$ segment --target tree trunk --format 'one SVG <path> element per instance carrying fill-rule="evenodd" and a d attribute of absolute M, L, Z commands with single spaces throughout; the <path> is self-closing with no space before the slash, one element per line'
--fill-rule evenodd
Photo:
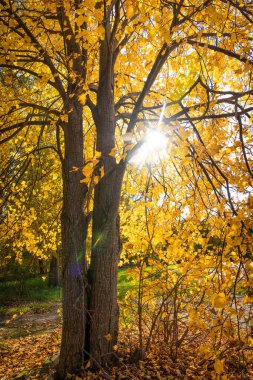
<path fill-rule="evenodd" d="M 79 371 L 83 363 L 84 354 L 85 331 L 87 298 L 86 293 L 85 260 L 85 244 L 86 224 L 84 212 L 84 200 L 87 189 L 85 185 L 80 183 L 82 176 L 81 172 L 72 170 L 74 166 L 80 168 L 84 167 L 84 155 L 82 109 L 81 105 L 74 101 L 69 108 L 69 120 L 64 126 L 65 150 L 65 156 L 63 162 L 63 206 L 61 218 L 62 224 L 62 273 L 63 295 L 63 323 L 61 347 L 60 354 L 58 372 L 60 378 L 65 378 L 67 373 L 75 373 Z"/>
<path fill-rule="evenodd" d="M 50 261 L 50 266 L 49 273 L 48 284 L 50 287 L 54 287 L 59 286 L 59 277 L 58 262 L 57 257 L 53 256 Z"/>
<path fill-rule="evenodd" d="M 40 259 L 38 260 L 39 268 L 39 274 L 41 275 L 45 274 L 45 272 L 44 263 L 42 259 Z"/>
<path fill-rule="evenodd" d="M 113 349 L 113 345 L 116 344 L 118 328 L 118 317 L 119 315 L 117 301 L 117 272 L 121 246 L 119 230 L 119 219 L 118 210 L 120 197 L 120 193 L 124 169 L 124 165 L 116 166 L 114 158 L 104 157 L 104 161 L 108 161 L 107 164 L 113 172 L 101 180 L 95 191 L 93 217 L 93 233 L 92 244 L 91 265 L 89 271 L 89 277 L 91 285 L 90 300 L 89 308 L 90 312 L 90 341 L 89 352 L 94 365 L 98 364 L 104 364 L 111 360 L 111 356 Z M 104 171 L 108 173 L 108 167 Z"/>
<path fill-rule="evenodd" d="M 101 161 L 104 167 L 104 176 L 95 188 L 93 215 L 92 241 L 91 264 L 89 270 L 89 280 L 91 285 L 89 306 L 90 314 L 90 330 L 89 349 L 90 357 L 94 365 L 98 364 L 104 364 L 110 360 L 113 347 L 117 340 L 118 320 L 117 289 L 117 271 L 121 245 L 119 231 L 119 218 L 118 213 L 120 198 L 120 194 L 125 167 L 123 163 L 117 164 L 115 158 L 109 155 L 110 151 L 115 147 L 115 125 L 114 92 L 113 94 L 114 84 L 112 55 L 106 42 L 102 40 L 100 50 L 100 76 L 98 90 L 96 111 L 94 116 L 97 132 L 97 150 L 101 152 Z"/>

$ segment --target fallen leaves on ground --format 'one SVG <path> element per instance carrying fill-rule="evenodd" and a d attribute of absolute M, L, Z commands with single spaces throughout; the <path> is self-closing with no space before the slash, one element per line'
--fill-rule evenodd
<path fill-rule="evenodd" d="M 27 374 L 26 379 L 41 379 L 46 377 L 38 373 L 42 365 L 46 360 L 48 358 L 55 354 L 59 350 L 60 332 L 60 328 L 59 328 L 51 332 L 44 333 L 39 335 L 23 337 L 14 339 L 7 339 L 2 343 L 0 345 L 0 379 L 3 380 L 12 379 L 23 372 Z"/>
<path fill-rule="evenodd" d="M 144 360 L 137 361 L 133 363 L 134 352 L 134 348 L 137 344 L 137 336 L 132 339 L 133 345 L 129 344 L 128 338 L 129 336 L 126 331 L 121 331 L 120 342 L 126 342 L 115 346 L 115 356 L 117 364 L 106 368 L 102 368 L 95 373 L 91 371 L 91 367 L 90 362 L 87 362 L 83 373 L 78 376 L 69 376 L 68 379 L 81 380 L 85 379 L 90 380 L 110 379 L 121 380 L 142 380 L 142 379 L 153 380 L 249 380 L 253 378 L 253 350 L 249 349 L 243 352 L 240 344 L 235 342 L 222 358 L 214 360 L 212 357 L 206 358 L 197 353 L 199 344 L 203 337 L 201 336 L 194 340 L 190 340 L 184 346 L 179 349 L 177 358 L 173 360 L 168 349 L 168 346 L 159 341 L 155 342 Z M 7 338 L 4 342 L 0 344 L 0 380 L 23 379 L 31 380 L 34 379 L 46 379 L 53 370 L 50 361 L 58 353 L 61 333 L 60 322 L 52 330 L 45 332 L 38 332 L 34 335 L 16 338 Z"/>

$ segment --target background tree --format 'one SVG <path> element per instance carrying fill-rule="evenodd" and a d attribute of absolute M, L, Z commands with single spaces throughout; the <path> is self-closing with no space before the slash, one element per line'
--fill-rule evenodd
<path fill-rule="evenodd" d="M 40 140 L 40 147 L 34 148 L 34 140 L 28 135 L 24 141 L 22 134 L 14 141 L 10 141 L 4 145 L 8 150 L 8 154 L 1 154 L 2 162 L 1 173 L 0 177 L 2 193 L 1 211 L 2 217 L 0 229 L 0 235 L 2 251 L 2 259 L 7 265 L 9 260 L 16 261 L 21 265 L 23 264 L 23 257 L 26 253 L 26 261 L 31 263 L 30 268 L 26 267 L 24 271 L 27 277 L 31 273 L 38 273 L 45 274 L 47 265 L 46 263 L 52 255 L 56 253 L 57 245 L 60 244 L 60 227 L 59 218 L 61 210 L 61 186 L 58 185 L 60 180 L 57 176 L 59 162 L 55 160 L 55 152 L 50 149 L 46 155 L 46 149 L 49 149 L 50 145 L 46 145 L 46 140 L 50 138 L 46 133 Z M 57 184 L 53 191 L 49 182 Z"/>

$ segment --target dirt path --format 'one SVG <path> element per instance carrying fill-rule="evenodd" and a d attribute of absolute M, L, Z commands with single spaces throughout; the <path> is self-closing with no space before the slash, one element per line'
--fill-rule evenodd
<path fill-rule="evenodd" d="M 47 332 L 59 326 L 61 319 L 60 303 L 56 303 L 49 305 L 48 310 L 38 313 L 27 312 L 21 315 L 18 314 L 13 316 L 3 316 L 0 319 L 0 341 L 3 341 L 8 338 L 15 338 L 27 336 L 32 335 L 43 332 Z"/>

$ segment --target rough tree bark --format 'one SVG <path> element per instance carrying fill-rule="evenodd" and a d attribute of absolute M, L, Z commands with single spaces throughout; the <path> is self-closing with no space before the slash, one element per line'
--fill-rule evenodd
<path fill-rule="evenodd" d="M 63 297 L 63 324 L 59 364 L 57 372 L 60 378 L 64 379 L 67 373 L 78 373 L 83 364 L 86 326 L 87 306 L 87 288 L 85 255 L 86 225 L 86 219 L 84 213 L 84 204 L 87 191 L 87 185 L 80 182 L 83 177 L 81 170 L 73 171 L 73 167 L 84 168 L 83 106 L 78 98 L 83 90 L 82 84 L 86 79 L 87 52 L 77 41 L 67 12 L 64 7 L 64 2 L 60 2 L 56 12 L 62 30 L 65 36 L 65 52 L 71 60 L 71 64 L 68 68 L 68 85 L 64 102 L 64 109 L 69 121 L 62 123 L 64 134 L 64 156 L 62 160 L 63 195 L 63 205 L 61 218 L 62 228 L 62 275 Z M 77 9 L 80 4 L 78 0 L 76 4 Z"/>
<path fill-rule="evenodd" d="M 121 245 L 119 231 L 119 217 L 118 213 L 121 189 L 125 166 L 123 163 L 117 164 L 115 158 L 109 155 L 110 151 L 115 147 L 115 127 L 114 90 L 113 55 L 106 41 L 101 41 L 100 50 L 100 74 L 97 98 L 97 104 L 94 116 L 97 132 L 97 145 L 96 149 L 101 152 L 101 163 L 103 164 L 105 174 L 96 187 L 94 197 L 91 264 L 89 270 L 89 279 L 91 288 L 89 305 L 90 315 L 90 333 L 89 348 L 90 356 L 94 364 L 98 363 L 103 364 L 110 361 L 113 347 L 117 339 L 118 321 L 117 288 L 117 271 Z"/>
<path fill-rule="evenodd" d="M 84 212 L 84 202 L 86 191 L 85 185 L 80 183 L 82 176 L 81 172 L 72 170 L 74 166 L 80 167 L 84 167 L 84 157 L 82 107 L 78 101 L 73 101 L 69 108 L 70 110 L 68 123 L 64 124 L 65 152 L 63 163 L 63 206 L 61 219 L 62 223 L 62 273 L 63 295 L 63 322 L 62 337 L 58 373 L 60 378 L 64 378 L 66 373 L 74 373 L 80 370 L 83 363 L 84 353 L 86 313 L 86 288 L 85 265 L 85 240 L 86 222 Z"/>

